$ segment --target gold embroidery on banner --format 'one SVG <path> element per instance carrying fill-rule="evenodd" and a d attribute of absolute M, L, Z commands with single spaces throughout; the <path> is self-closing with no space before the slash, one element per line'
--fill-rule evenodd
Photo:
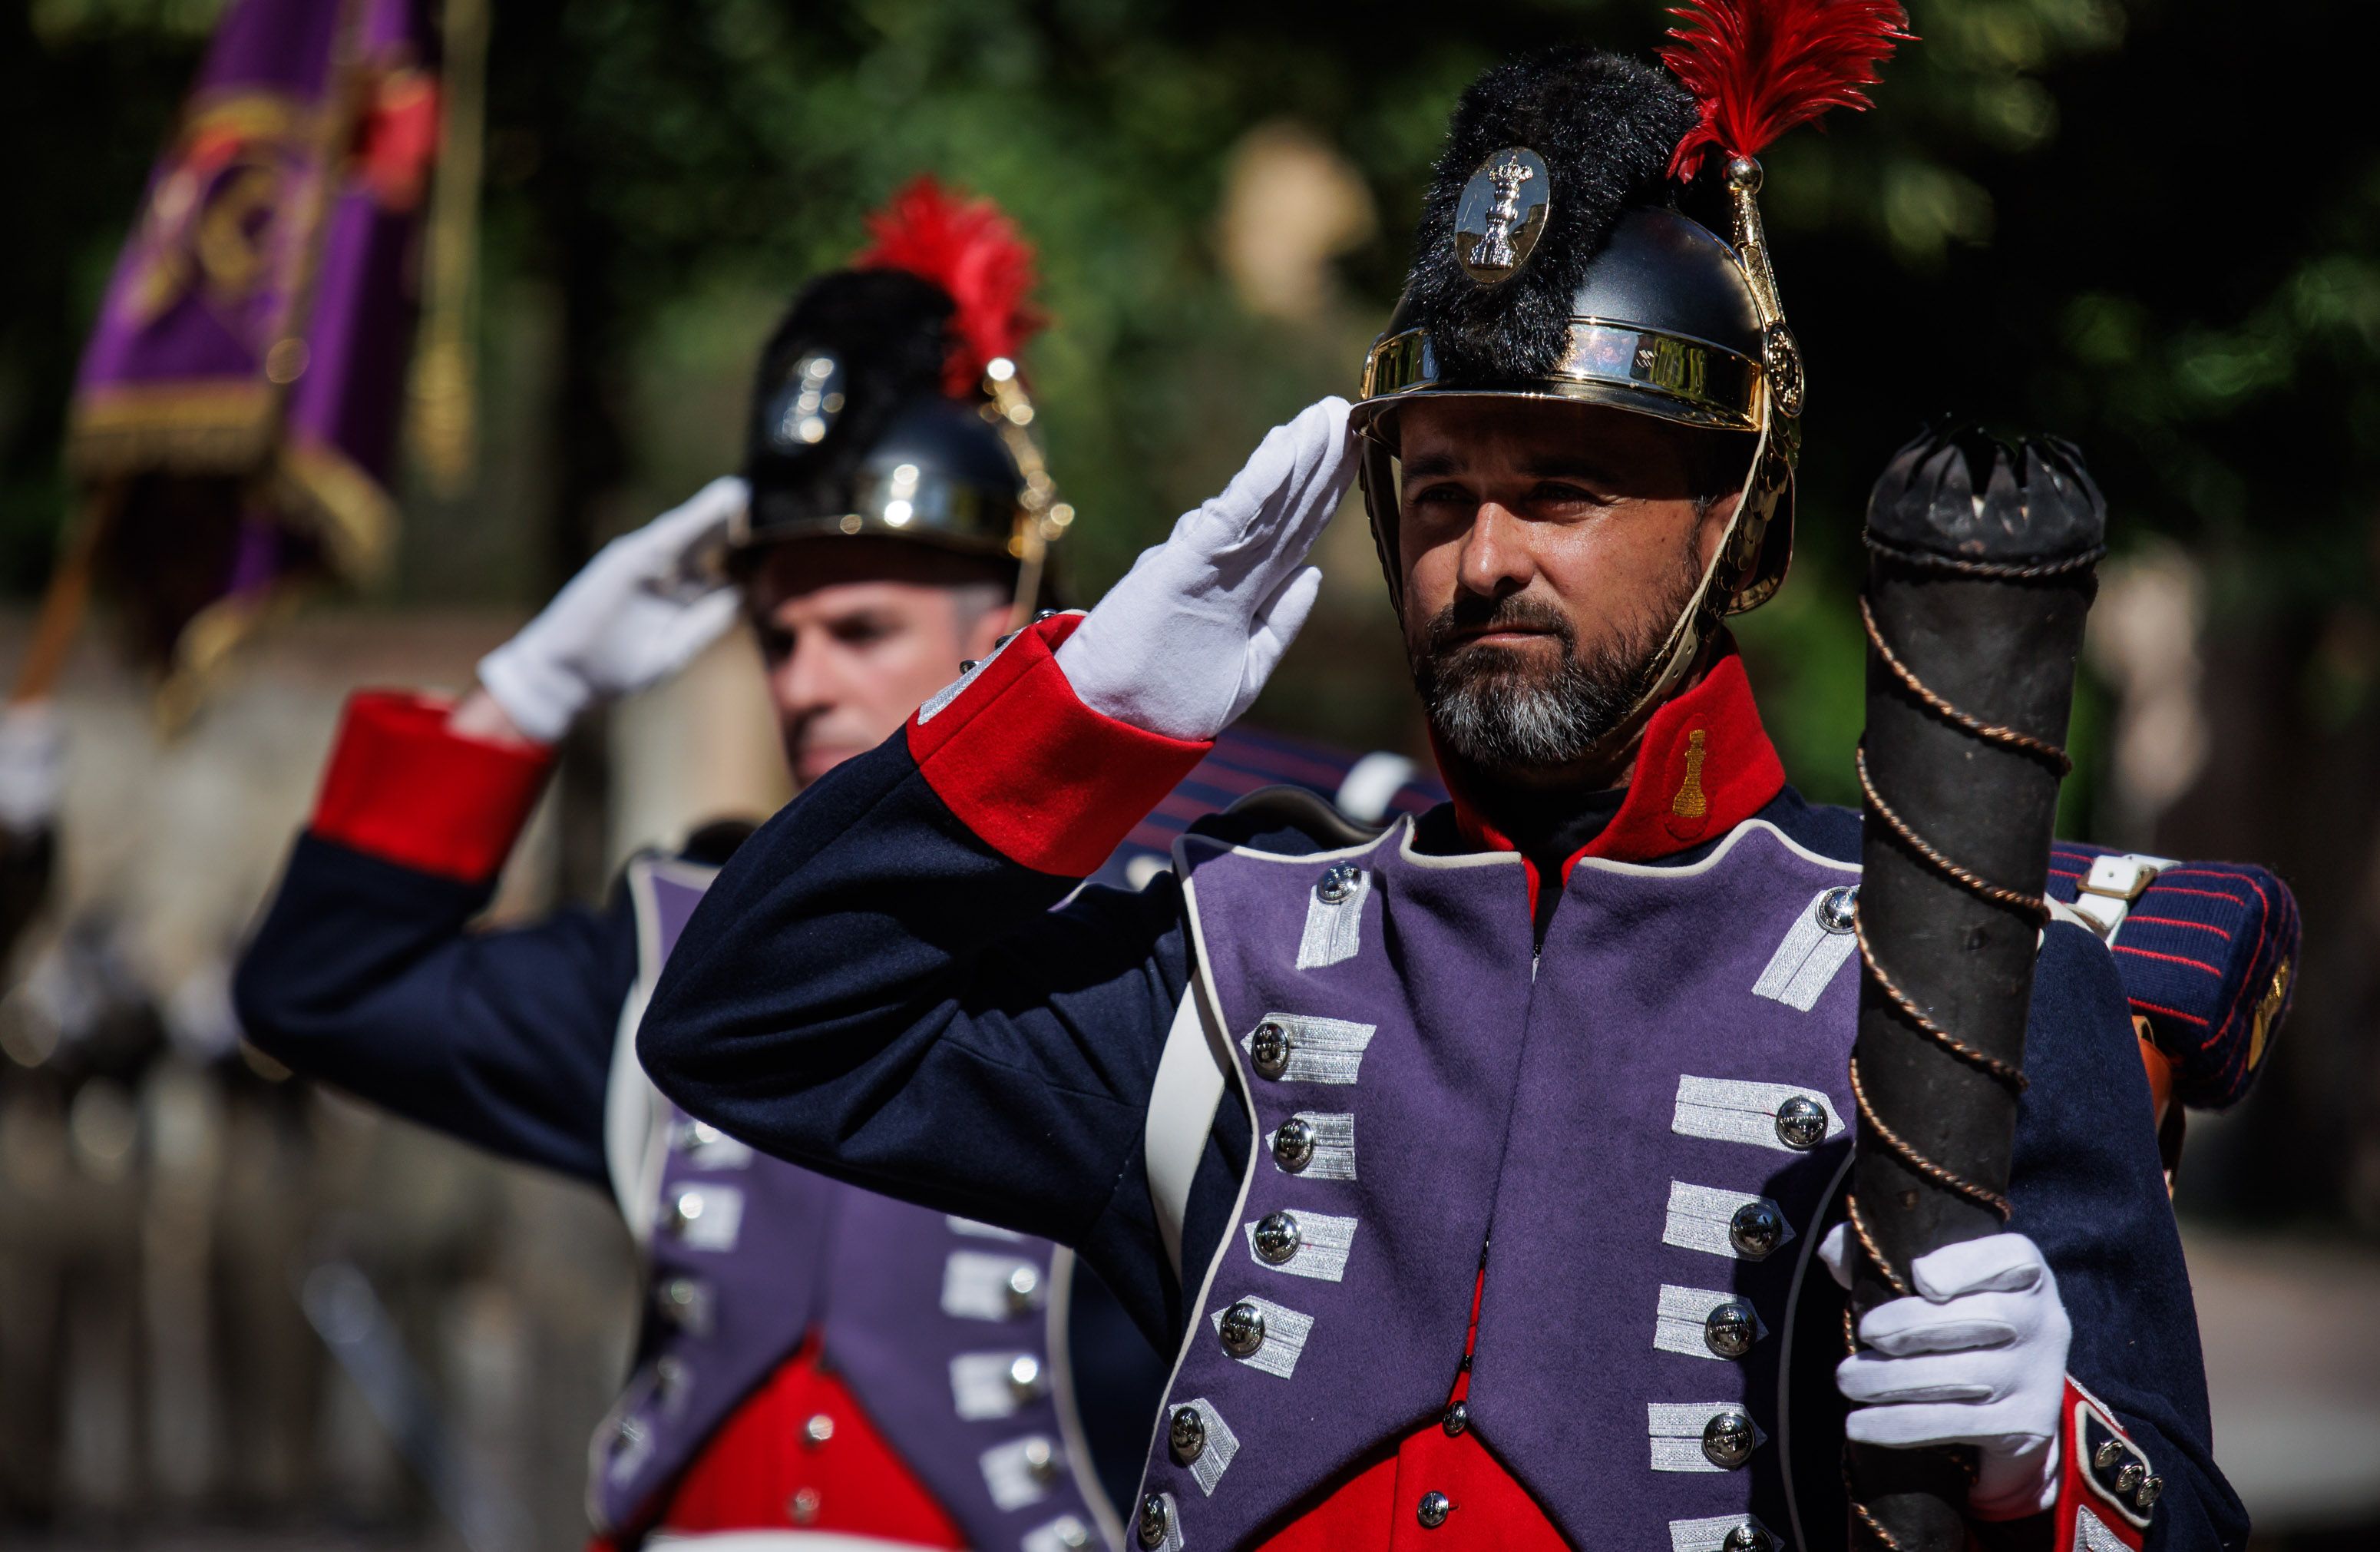
<path fill-rule="evenodd" d="M 1685 775 L 1671 804 L 1671 813 L 1678 817 L 1695 819 L 1704 817 L 1707 812 L 1707 800 L 1701 784 L 1701 774 L 1706 755 L 1705 729 L 1695 729 L 1689 732 Z"/>

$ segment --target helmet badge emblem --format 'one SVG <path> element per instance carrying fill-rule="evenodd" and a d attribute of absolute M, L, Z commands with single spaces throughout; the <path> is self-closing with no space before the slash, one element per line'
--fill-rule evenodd
<path fill-rule="evenodd" d="M 1479 165 L 1464 188 L 1457 211 L 1454 238 L 1457 258 L 1466 274 L 1481 285 L 1495 285 L 1510 277 L 1526 262 L 1543 231 L 1550 208 L 1550 177 L 1544 162 L 1529 149 L 1516 147 L 1497 151 Z"/>
<path fill-rule="evenodd" d="M 770 401 L 766 436 L 772 451 L 782 455 L 798 454 L 823 440 L 844 405 L 845 373 L 838 356 L 823 350 L 807 353 L 796 361 Z"/>

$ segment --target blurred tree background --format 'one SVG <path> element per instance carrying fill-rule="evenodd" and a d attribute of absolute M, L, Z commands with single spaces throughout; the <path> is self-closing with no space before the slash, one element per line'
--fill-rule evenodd
<path fill-rule="evenodd" d="M 2161 851 L 2253 857 L 2283 867 L 2307 906 L 2309 960 L 2288 1061 L 2208 1152 L 2198 1202 L 2380 1222 L 2374 1045 L 2380 619 L 2374 604 L 2380 424 L 2380 141 L 2362 113 L 2357 50 L 2285 45 L 2217 0 L 1914 0 L 1915 44 L 1888 68 L 1875 111 L 1791 137 L 1768 157 L 1768 218 L 1812 381 L 1796 585 L 1742 628 L 1789 768 L 1813 796 L 1847 799 L 1863 660 L 1851 603 L 1865 488 L 1892 449 L 1937 411 L 2056 431 L 2081 444 L 2109 495 L 2119 555 L 2081 708 L 2069 832 Z M 1478 0 L 1464 6 L 1231 0 L 878 0 L 795 7 L 771 0 L 497 0 L 491 49 L 481 314 L 482 466 L 472 495 L 445 502 L 411 488 L 399 563 L 361 605 L 534 604 L 597 544 L 733 464 L 756 344 L 800 280 L 858 245 L 861 214 L 920 168 L 999 199 L 1038 246 L 1052 330 L 1029 353 L 1054 470 L 1083 515 L 1066 563 L 1086 599 L 1232 470 L 1265 428 L 1323 392 L 1344 391 L 1398 288 L 1427 169 L 1455 92 L 1487 62 L 1521 47 L 1582 37 L 1645 52 L 1668 20 L 1650 0 Z M 66 390 L 106 273 L 221 0 L 11 0 L 0 20 L 0 91 L 20 129 L 6 188 L 20 230 L 0 259 L 0 587 L 37 593 L 66 507 L 57 455 Z M 1326 541 L 1326 605 L 1258 715 L 1346 742 L 1414 744 L 1410 705 L 1359 515 Z M 2291 14 L 2298 39 L 2343 35 L 2347 7 L 2337 0 Z"/>

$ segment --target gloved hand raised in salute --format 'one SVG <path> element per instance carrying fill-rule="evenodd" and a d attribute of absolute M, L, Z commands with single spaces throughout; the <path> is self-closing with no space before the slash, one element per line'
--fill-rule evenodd
<path fill-rule="evenodd" d="M 1917 1293 L 1876 1306 L 1858 1324 L 1863 1349 L 1837 1368 L 1838 1388 L 1855 1405 L 1845 1424 L 1848 1436 L 1862 1443 L 1901 1448 L 1954 1444 L 1976 1446 L 1981 1466 L 1968 1502 L 1971 1513 L 1984 1520 L 2017 1519 L 2048 1509 L 2055 1498 L 2058 1476 L 2058 1438 L 2071 1326 L 2050 1268 L 2034 1242 L 2021 1234 L 2000 1233 L 1942 1247 L 1912 1261 L 1909 1271 Z M 1817 1253 L 1840 1285 L 1852 1286 L 1847 1225 L 1839 1225 L 1823 1239 Z"/>
<path fill-rule="evenodd" d="M 1349 438 L 1347 401 L 1329 397 L 1270 433 L 1222 493 L 1180 519 L 1167 541 L 1146 551 L 1058 650 L 1055 660 L 1082 703 L 1097 712 L 1146 731 L 1189 741 L 1211 739 L 1247 710 L 1310 613 L 1322 576 L 1305 557 L 1351 485 L 1358 464 Z"/>
<path fill-rule="evenodd" d="M 635 693 L 676 674 L 731 627 L 739 609 L 735 588 L 722 578 L 702 575 L 698 563 L 705 551 L 720 544 L 748 497 L 745 481 L 730 477 L 714 480 L 686 503 L 605 545 L 528 627 L 480 663 L 480 684 L 511 728 L 486 715 L 487 705 L 475 696 L 457 711 L 455 727 L 470 734 L 512 731 L 534 742 L 553 744 L 589 704 Z"/>

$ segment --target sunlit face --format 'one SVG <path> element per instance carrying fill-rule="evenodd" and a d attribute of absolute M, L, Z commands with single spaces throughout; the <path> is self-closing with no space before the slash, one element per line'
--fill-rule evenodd
<path fill-rule="evenodd" d="M 883 743 L 922 702 L 958 677 L 962 661 L 988 656 L 1006 626 L 1007 590 L 976 564 L 909 542 L 864 538 L 795 541 L 768 551 L 746 586 L 747 610 L 759 648 L 788 764 L 797 785 L 808 785 L 844 760 Z"/>
<path fill-rule="evenodd" d="M 1450 397 L 1419 399 L 1399 410 L 1398 531 L 1405 641 L 1416 680 L 1442 743 L 1485 771 L 1522 782 L 1560 779 L 1625 713 L 1638 673 L 1658 651 L 1714 556 L 1735 501 L 1732 494 L 1701 490 L 1714 448 L 1694 439 L 1712 436 L 1641 414 L 1558 401 Z"/>

